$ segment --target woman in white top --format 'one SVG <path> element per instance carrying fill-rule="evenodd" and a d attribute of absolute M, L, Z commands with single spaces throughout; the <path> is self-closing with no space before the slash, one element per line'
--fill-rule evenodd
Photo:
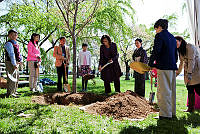
<path fill-rule="evenodd" d="M 82 45 L 82 51 L 79 52 L 79 70 L 80 74 L 82 77 L 82 91 L 86 91 L 87 90 L 87 86 L 88 80 L 85 80 L 83 79 L 84 75 L 89 74 L 90 74 L 91 68 L 91 55 L 90 51 L 87 51 L 87 49 L 88 45 L 84 43 Z"/>

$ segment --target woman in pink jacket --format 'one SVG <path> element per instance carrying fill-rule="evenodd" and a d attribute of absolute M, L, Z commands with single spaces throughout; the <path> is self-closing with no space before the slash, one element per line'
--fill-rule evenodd
<path fill-rule="evenodd" d="M 40 54 L 40 49 L 38 44 L 39 38 L 40 40 L 40 35 L 35 33 L 33 33 L 30 40 L 28 44 L 28 55 L 27 59 L 28 63 L 28 67 L 30 72 L 29 82 L 30 90 L 34 92 L 35 91 L 37 90 L 37 84 L 39 73 L 39 66 L 41 61 Z"/>

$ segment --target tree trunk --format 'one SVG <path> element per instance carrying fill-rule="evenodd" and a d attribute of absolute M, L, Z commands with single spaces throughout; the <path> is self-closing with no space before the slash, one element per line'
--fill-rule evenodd
<path fill-rule="evenodd" d="M 76 36 L 74 35 L 72 35 L 73 49 L 73 76 L 72 89 L 73 92 L 76 93 Z"/>
<path fill-rule="evenodd" d="M 130 80 L 129 76 L 130 72 L 130 66 L 128 65 L 128 61 L 125 61 L 126 69 L 125 81 L 126 80 Z"/>
<path fill-rule="evenodd" d="M 79 78 L 79 70 L 78 59 L 77 62 L 77 78 Z"/>

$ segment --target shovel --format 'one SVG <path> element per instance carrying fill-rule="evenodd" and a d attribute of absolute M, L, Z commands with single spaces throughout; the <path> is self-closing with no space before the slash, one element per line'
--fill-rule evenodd
<path fill-rule="evenodd" d="M 153 92 L 153 80 L 152 75 L 150 75 L 151 77 L 151 82 L 150 80 L 151 86 L 151 91 L 149 97 L 149 103 L 152 104 L 153 104 L 154 99 L 155 95 L 155 92 Z"/>
<path fill-rule="evenodd" d="M 107 65 L 108 67 L 108 65 L 113 63 L 113 61 L 109 62 L 102 67 L 101 70 L 103 70 Z"/>
<path fill-rule="evenodd" d="M 17 70 L 16 68 L 12 74 L 8 73 L 8 76 L 11 81 L 16 82 L 18 81 L 17 76 Z M 14 76 L 15 74 L 15 78 Z"/>
<path fill-rule="evenodd" d="M 150 68 L 147 64 L 140 62 L 134 62 L 130 63 L 130 68 L 137 72 L 141 74 L 145 74 L 144 73 L 151 70 L 151 66 Z"/>
<path fill-rule="evenodd" d="M 69 92 L 70 93 L 71 92 L 71 88 L 69 84 L 67 84 L 64 82 L 63 81 L 64 85 L 63 83 L 64 90 L 65 92 Z M 67 75 L 66 68 L 66 64 L 64 65 L 65 69 L 65 74 L 64 78 L 65 76 L 65 81 L 67 81 L 68 80 Z"/>
<path fill-rule="evenodd" d="M 93 74 L 85 74 L 83 77 L 84 80 L 89 80 L 95 78 L 95 75 Z M 103 70 L 107 65 L 108 67 L 108 65 L 113 63 L 113 61 L 107 63 L 100 69 Z M 100 71 L 97 72 L 97 73 L 98 74 Z"/>
<path fill-rule="evenodd" d="M 39 82 L 39 75 L 40 77 L 39 70 L 39 65 L 36 69 L 36 73 L 38 76 L 38 80 L 37 89 L 39 92 L 43 92 L 43 86 L 41 82 Z"/>

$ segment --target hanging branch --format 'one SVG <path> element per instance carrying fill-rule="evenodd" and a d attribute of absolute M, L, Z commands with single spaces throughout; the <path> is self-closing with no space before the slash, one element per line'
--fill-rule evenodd
<path fill-rule="evenodd" d="M 91 20 L 94 15 L 94 14 L 96 11 L 98 7 L 99 0 L 97 0 L 94 8 L 92 12 L 89 17 L 88 17 L 86 21 L 81 27 L 78 31 L 76 35 L 77 36 L 82 30 Z"/>
<path fill-rule="evenodd" d="M 72 34 L 72 32 L 70 28 L 68 19 L 66 19 L 65 15 L 58 2 L 58 0 L 56 0 L 56 3 L 59 9 L 60 10 L 63 17 L 67 25 L 67 27 L 70 33 Z"/>
<path fill-rule="evenodd" d="M 40 46 L 41 47 L 43 43 L 47 40 L 48 40 L 48 39 L 57 29 L 57 25 L 53 31 L 50 32 L 52 33 L 50 33 L 45 37 L 44 37 L 40 43 L 39 47 Z"/>

